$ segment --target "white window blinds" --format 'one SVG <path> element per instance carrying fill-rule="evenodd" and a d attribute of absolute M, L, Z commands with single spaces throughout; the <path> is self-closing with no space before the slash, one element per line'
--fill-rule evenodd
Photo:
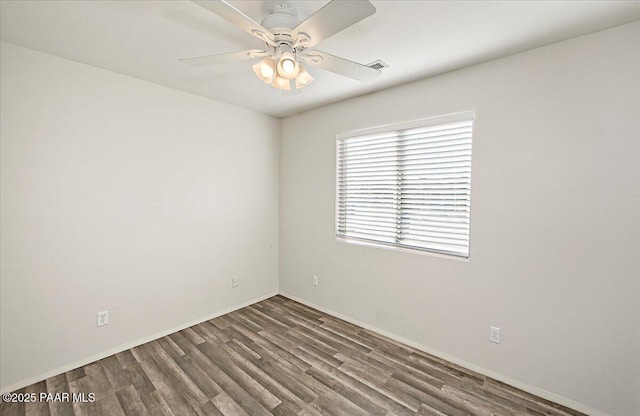
<path fill-rule="evenodd" d="M 392 126 L 340 136 L 337 140 L 337 190 L 336 237 L 411 249 L 423 250 L 465 257 L 469 257 L 471 155 L 473 114 L 465 113 L 434 122 L 429 120 L 398 126 Z"/>

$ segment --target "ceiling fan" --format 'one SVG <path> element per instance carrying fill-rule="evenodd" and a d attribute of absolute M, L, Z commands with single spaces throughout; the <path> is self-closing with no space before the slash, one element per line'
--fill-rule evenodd
<path fill-rule="evenodd" d="M 382 73 L 377 69 L 320 51 L 312 48 L 325 39 L 349 27 L 375 13 L 376 9 L 368 0 L 331 1 L 304 21 L 300 20 L 294 7 L 284 2 L 277 4 L 270 15 L 264 18 L 260 24 L 224 0 L 211 1 L 193 0 L 193 2 L 225 19 L 242 30 L 262 40 L 265 44 L 264 49 L 255 49 L 238 52 L 183 58 L 178 60 L 190 65 L 200 67 L 241 60 L 264 58 L 253 66 L 254 73 L 264 82 L 283 91 L 296 92 L 313 82 L 313 78 L 303 64 L 312 66 L 364 82 L 376 79 Z"/>

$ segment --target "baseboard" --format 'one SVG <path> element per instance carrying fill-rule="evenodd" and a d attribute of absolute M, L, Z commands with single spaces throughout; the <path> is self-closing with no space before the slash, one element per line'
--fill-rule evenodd
<path fill-rule="evenodd" d="M 192 326 L 226 314 L 272 297 L 279 293 L 275 290 L 274 292 L 229 308 L 222 310 L 206 316 L 140 339 L 122 345 L 94 355 L 78 361 L 55 369 L 42 374 L 13 384 L 0 389 L 0 394 L 8 392 L 12 392 L 46 379 L 89 364 L 117 353 L 125 351 L 182 330 Z"/>
<path fill-rule="evenodd" d="M 350 317 L 315 304 L 299 297 L 281 291 L 280 295 L 322 312 L 379 334 L 431 355 L 450 362 L 491 378 L 507 384 L 529 393 L 564 406 L 571 409 L 593 416 L 611 416 L 609 414 L 586 405 L 517 380 L 515 380 L 495 372 L 462 360 L 456 357 L 410 340 Z"/>

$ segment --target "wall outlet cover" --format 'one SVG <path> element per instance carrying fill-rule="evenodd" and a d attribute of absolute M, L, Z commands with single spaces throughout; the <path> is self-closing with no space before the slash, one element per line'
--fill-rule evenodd
<path fill-rule="evenodd" d="M 500 328 L 496 327 L 490 326 L 489 336 L 489 340 L 494 343 L 500 343 Z"/>
<path fill-rule="evenodd" d="M 109 322 L 109 311 L 102 311 L 97 313 L 97 326 L 103 326 L 108 324 Z"/>

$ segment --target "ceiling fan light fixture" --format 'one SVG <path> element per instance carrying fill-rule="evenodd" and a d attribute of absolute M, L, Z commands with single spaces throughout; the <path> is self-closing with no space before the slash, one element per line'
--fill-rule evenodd
<path fill-rule="evenodd" d="M 272 83 L 276 74 L 276 61 L 273 59 L 267 57 L 258 63 L 253 66 L 253 70 L 256 75 L 264 82 L 268 84 Z"/>
<path fill-rule="evenodd" d="M 293 54 L 289 52 L 284 52 L 281 56 L 277 66 L 277 71 L 279 76 L 288 80 L 294 79 L 298 74 L 300 69 L 298 63 L 297 63 Z"/>
<path fill-rule="evenodd" d="M 301 89 L 305 87 L 311 83 L 314 79 L 311 75 L 304 67 L 305 66 L 300 65 L 299 75 L 295 78 L 295 84 L 297 89 Z"/>
<path fill-rule="evenodd" d="M 295 89 L 299 90 L 310 84 L 314 79 L 302 64 L 296 63 L 295 72 L 296 76 L 289 78 L 280 76 L 280 72 L 279 68 L 280 64 L 275 58 L 267 57 L 253 66 L 253 71 L 259 79 L 275 88 L 287 91 L 291 91 L 295 84 Z"/>

